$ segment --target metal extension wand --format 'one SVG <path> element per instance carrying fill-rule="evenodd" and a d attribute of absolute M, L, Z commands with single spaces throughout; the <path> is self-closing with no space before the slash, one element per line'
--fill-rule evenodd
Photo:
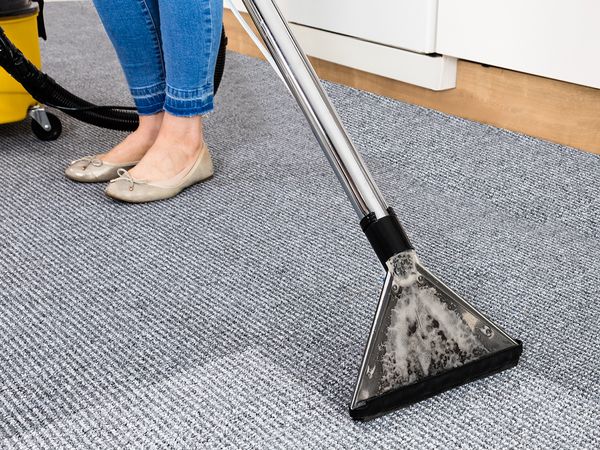
<path fill-rule="evenodd" d="M 394 212 L 387 204 L 359 154 L 350 139 L 308 59 L 295 38 L 274 0 L 242 0 L 261 36 L 279 73 L 299 105 L 360 219 L 361 226 L 387 273 L 361 366 L 357 383 L 350 407 L 351 417 L 358 419 L 373 418 L 397 408 L 426 398 L 469 381 L 509 368 L 517 364 L 522 348 L 521 343 L 511 338 L 482 314 L 452 291 L 420 264 L 409 241 Z"/>

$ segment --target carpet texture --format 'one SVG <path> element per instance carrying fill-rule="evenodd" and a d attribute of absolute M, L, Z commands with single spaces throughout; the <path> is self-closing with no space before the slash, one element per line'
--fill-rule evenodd
<path fill-rule="evenodd" d="M 265 62 L 230 53 L 215 111 L 205 123 L 216 166 L 215 179 L 190 189 L 172 201 L 145 205 L 121 205 L 103 197 L 103 185 L 78 185 L 62 178 L 67 161 L 111 148 L 124 134 L 91 127 L 63 116 L 65 132 L 57 142 L 41 143 L 32 136 L 27 123 L 0 126 L 0 196 L 3 202 L 0 218 L 0 448 L 54 448 L 523 448 L 598 448 L 600 444 L 599 357 L 600 273 L 600 157 L 330 83 L 326 88 L 391 205 L 395 206 L 425 264 L 526 346 L 519 367 L 457 389 L 364 425 L 350 420 L 347 409 L 383 275 L 352 210 L 294 101 Z M 116 58 L 89 3 L 50 3 L 47 8 L 48 41 L 43 47 L 45 70 L 66 87 L 92 101 L 107 104 L 130 103 Z"/>

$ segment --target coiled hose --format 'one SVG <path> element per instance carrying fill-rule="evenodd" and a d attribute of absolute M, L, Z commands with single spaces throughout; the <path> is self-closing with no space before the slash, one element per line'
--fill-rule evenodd
<path fill-rule="evenodd" d="M 71 93 L 62 87 L 52 78 L 40 70 L 24 56 L 22 52 L 10 41 L 0 26 L 0 67 L 4 68 L 37 102 L 58 109 L 75 118 L 86 123 L 104 128 L 122 131 L 134 131 L 139 126 L 139 116 L 134 112 L 135 108 L 115 106 L 97 106 Z M 224 28 L 221 35 L 220 47 L 216 63 L 214 79 L 214 92 L 216 93 L 220 84 L 224 70 L 226 55 L 227 38 Z"/>

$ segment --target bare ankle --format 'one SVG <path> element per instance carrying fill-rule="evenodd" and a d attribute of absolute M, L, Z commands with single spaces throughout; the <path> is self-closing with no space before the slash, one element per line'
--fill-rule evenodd
<path fill-rule="evenodd" d="M 114 163 L 118 163 L 139 161 L 156 141 L 159 134 L 164 113 L 148 116 L 141 116 L 139 126 L 137 130 L 125 138 L 123 141 L 108 152 L 101 156 L 102 160 Z"/>
<path fill-rule="evenodd" d="M 136 131 L 141 137 L 154 141 L 157 137 L 162 125 L 164 114 L 164 112 L 160 112 L 160 113 L 152 115 L 144 116 L 140 116 L 139 125 Z"/>
<path fill-rule="evenodd" d="M 164 142 L 168 142 L 176 146 L 185 152 L 196 153 L 198 148 L 202 146 L 204 140 L 202 120 L 201 116 L 185 117 L 180 117 L 174 116 L 168 113 L 165 113 L 161 126 L 159 135 L 157 139 L 159 139 Z"/>

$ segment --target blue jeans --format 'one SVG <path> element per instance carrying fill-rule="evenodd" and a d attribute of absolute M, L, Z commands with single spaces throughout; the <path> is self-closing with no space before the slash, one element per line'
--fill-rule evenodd
<path fill-rule="evenodd" d="M 221 34 L 223 10 L 222 0 L 93 0 L 104 26 L 115 48 L 137 108 L 140 115 L 152 115 L 164 110 L 173 115 L 187 117 L 204 114 L 212 111 L 214 90 L 213 81 Z"/>

